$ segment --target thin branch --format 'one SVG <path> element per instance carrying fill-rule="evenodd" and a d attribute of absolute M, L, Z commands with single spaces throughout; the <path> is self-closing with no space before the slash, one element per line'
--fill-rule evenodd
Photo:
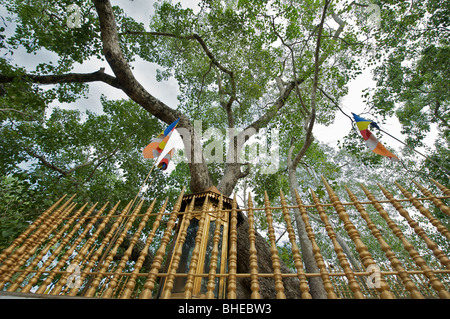
<path fill-rule="evenodd" d="M 336 32 L 333 37 L 336 39 L 339 38 L 340 33 L 343 31 L 343 27 L 344 29 L 346 22 L 341 19 L 340 18 L 334 11 L 331 11 L 332 16 L 335 22 L 338 23 L 339 26 Z"/>
<path fill-rule="evenodd" d="M 203 91 L 204 83 L 207 76 L 211 71 L 212 67 L 212 65 L 214 64 L 210 63 L 209 67 L 206 73 L 204 75 L 203 73 L 201 85 L 199 92 L 197 96 L 197 100 L 199 100 L 201 95 Z"/>
<path fill-rule="evenodd" d="M 184 35 L 177 35 L 172 33 L 164 32 L 159 32 L 137 31 L 132 31 L 128 30 L 122 33 L 118 33 L 118 35 L 127 35 L 131 34 L 136 35 L 159 36 L 169 37 L 178 39 L 195 40 L 200 44 L 203 50 L 210 59 L 214 65 L 216 65 L 219 69 L 233 77 L 234 75 L 233 71 L 229 70 L 218 62 L 210 50 L 205 42 L 198 34 Z"/>
<path fill-rule="evenodd" d="M 439 119 L 442 123 L 442 124 L 448 128 L 450 128 L 449 123 L 443 117 L 439 115 L 439 109 L 441 106 L 440 102 L 441 101 L 437 100 L 435 102 L 434 112 L 433 112 L 435 117 Z"/>
<path fill-rule="evenodd" d="M 118 145 L 115 149 L 108 154 L 96 165 L 91 173 L 88 177 L 85 182 L 86 183 L 93 177 L 96 171 L 104 162 L 117 153 L 118 150 L 120 145 Z"/>
<path fill-rule="evenodd" d="M 92 176 L 97 168 L 106 160 L 117 152 L 120 146 L 125 140 L 129 138 L 131 134 L 129 134 L 116 148 L 111 151 L 107 151 L 101 154 L 94 159 L 87 161 L 68 170 L 63 169 L 48 161 L 44 156 L 39 154 L 31 148 L 27 146 L 24 146 L 24 150 L 31 156 L 36 158 L 45 166 L 61 174 L 61 176 L 66 177 L 72 174 L 77 170 L 81 168 L 89 166 L 93 164 L 98 160 L 102 159 L 96 166 L 86 181 L 87 182 Z"/>
<path fill-rule="evenodd" d="M 313 141 L 314 139 L 312 132 L 315 121 L 315 116 L 316 108 L 315 110 L 316 100 L 316 93 L 318 85 L 319 68 L 321 64 L 319 57 L 320 53 L 321 37 L 327 9 L 330 1 L 326 0 L 322 15 L 321 21 L 319 26 L 318 35 L 316 46 L 315 55 L 314 75 L 313 86 L 311 94 L 311 113 L 305 139 L 305 142 L 300 150 L 295 157 L 292 162 L 288 162 L 292 169 L 295 169 L 301 159 L 306 153 L 307 150 Z"/>
<path fill-rule="evenodd" d="M 112 156 L 116 154 L 119 149 L 119 147 L 131 137 L 134 133 L 134 132 L 127 134 L 118 144 L 115 149 L 113 149 L 110 153 L 106 152 L 101 155 L 97 158 L 97 160 L 101 158 L 102 157 L 104 157 L 94 168 L 93 170 L 85 182 L 86 183 L 91 179 L 98 168 L 101 165 L 108 159 Z"/>
<path fill-rule="evenodd" d="M 3 108 L 5 109 L 0 109 L 0 112 L 15 112 L 27 117 L 32 118 L 33 118 L 33 116 L 24 112 L 11 108 Z"/>
<path fill-rule="evenodd" d="M 299 88 L 299 84 L 297 80 L 297 75 L 295 57 L 294 51 L 290 44 L 289 46 L 281 36 L 276 29 L 275 23 L 275 19 L 276 18 L 272 17 L 271 21 L 273 32 L 275 33 L 282 43 L 285 46 L 289 49 L 292 63 L 292 69 L 295 81 L 294 82 L 297 94 L 301 103 L 303 109 L 302 111 L 301 109 L 303 116 L 305 111 L 307 115 L 310 115 L 310 112 L 303 102 L 300 92 Z M 283 94 L 284 88 L 281 89 L 282 85 L 281 81 L 277 81 L 277 84 L 280 90 L 280 93 Z"/>
<path fill-rule="evenodd" d="M 35 151 L 27 146 L 25 146 L 24 149 L 29 155 L 36 158 L 45 166 L 55 171 L 60 173 L 64 177 L 68 175 L 68 171 L 62 169 L 52 163 L 51 163 L 42 155 L 37 154 Z"/>
<path fill-rule="evenodd" d="M 343 114 L 347 117 L 348 117 L 353 124 L 354 120 L 354 119 L 345 113 L 339 105 L 336 100 L 331 97 L 323 90 L 321 86 L 318 86 L 318 88 L 324 96 L 332 102 L 340 111 Z"/>
<path fill-rule="evenodd" d="M 246 129 L 253 128 L 257 131 L 261 128 L 265 126 L 271 119 L 277 115 L 279 111 L 284 105 L 290 94 L 295 87 L 305 82 L 315 71 L 316 65 L 314 65 L 297 78 L 292 81 L 288 82 L 283 93 L 278 98 L 274 104 L 273 108 L 270 109 L 259 118 L 252 123 L 246 127 Z M 328 55 L 322 56 L 318 62 L 319 67 L 327 59 L 330 53 Z M 306 42 L 313 36 L 320 25 L 317 25 L 312 32 L 308 38 Z M 338 37 L 342 31 L 338 28 L 334 36 Z M 320 37 L 323 37 L 322 32 L 320 32 Z M 321 21 L 322 29 L 324 24 Z M 329 5 L 329 1 L 327 1 L 327 6 Z"/>
<path fill-rule="evenodd" d="M 214 65 L 230 77 L 230 82 L 232 90 L 230 97 L 227 103 L 224 108 L 227 112 L 230 127 L 234 127 L 234 119 L 229 117 L 233 117 L 231 109 L 232 105 L 236 98 L 236 87 L 235 76 L 233 71 L 227 68 L 218 62 L 216 58 L 208 47 L 205 41 L 198 34 L 184 35 L 177 35 L 172 33 L 164 32 L 132 31 L 128 30 L 118 35 L 123 35 L 132 34 L 136 35 L 157 36 L 169 37 L 177 39 L 194 40 L 198 42 L 207 56 Z"/>
<path fill-rule="evenodd" d="M 249 175 L 250 174 L 250 170 L 251 168 L 250 163 L 245 163 L 240 165 L 246 165 L 247 167 L 245 171 L 243 173 L 241 170 L 239 177 L 239 178 L 243 178 Z"/>

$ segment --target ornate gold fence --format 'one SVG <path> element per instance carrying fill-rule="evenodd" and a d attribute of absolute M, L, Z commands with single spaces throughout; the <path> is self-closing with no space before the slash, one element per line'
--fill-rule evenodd
<path fill-rule="evenodd" d="M 414 181 L 414 187 L 420 191 L 421 196 L 415 196 L 399 184 L 395 183 L 404 198 L 397 198 L 380 184 L 378 195 L 384 194 L 383 201 L 363 185 L 359 197 L 346 187 L 349 202 L 342 202 L 326 180 L 322 178 L 326 191 L 321 197 L 313 191 L 302 199 L 296 191 L 295 206 L 288 205 L 283 193 L 271 202 L 266 194 L 263 207 L 255 207 L 250 194 L 244 208 L 239 208 L 236 199 L 225 198 L 213 188 L 203 193 L 185 195 L 183 188 L 172 210 L 167 210 L 168 199 L 161 203 L 129 202 L 120 210 L 120 202 L 111 207 L 108 202 L 102 206 L 85 204 L 78 209 L 73 198 L 61 198 L 37 219 L 0 254 L 0 291 L 36 294 L 112 298 L 237 298 L 237 280 L 245 278 L 250 282 L 251 298 L 259 298 L 261 294 L 260 280 L 272 277 L 276 298 L 286 298 L 284 278 L 294 278 L 301 298 L 311 298 L 308 281 L 312 277 L 321 277 L 329 298 L 450 298 L 450 261 L 448 257 L 450 238 L 449 225 L 450 209 L 444 202 L 450 198 L 450 190 L 433 180 L 442 193 L 439 197 Z M 315 260 L 321 272 L 306 274 L 300 249 L 293 214 L 297 208 L 300 214 L 311 242 Z M 238 273 L 238 240 L 239 222 L 242 218 L 248 222 L 248 273 Z M 266 238 L 271 258 L 272 272 L 260 273 L 258 265 L 257 233 Z M 359 264 L 352 263 L 337 236 L 344 237 Z M 281 238 L 288 250 L 287 255 L 277 248 L 277 241 Z M 282 262 L 291 268 L 291 272 L 282 271 Z"/>

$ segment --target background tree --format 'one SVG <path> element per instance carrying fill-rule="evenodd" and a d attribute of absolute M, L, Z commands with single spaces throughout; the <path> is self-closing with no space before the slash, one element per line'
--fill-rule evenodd
<path fill-rule="evenodd" d="M 407 136 L 406 142 L 410 148 L 417 148 L 425 145 L 430 158 L 448 170 L 449 136 L 449 95 L 450 89 L 448 79 L 450 72 L 449 56 L 450 52 L 449 43 L 449 20 L 450 6 L 447 2 L 429 0 L 418 2 L 408 1 L 404 2 L 386 1 L 380 1 L 382 23 L 380 32 L 375 36 L 376 44 L 380 49 L 372 58 L 378 61 L 374 74 L 378 85 L 372 92 L 368 91 L 370 110 L 375 113 L 385 116 L 395 114 L 402 126 L 402 133 Z M 424 167 L 420 168 L 421 174 L 425 176 L 430 173 L 446 185 L 449 181 L 447 173 L 429 161 L 423 161 Z M 433 128 L 437 129 L 437 137 L 434 147 L 425 141 L 426 136 Z M 407 152 L 412 153 L 411 149 L 405 148 Z"/>

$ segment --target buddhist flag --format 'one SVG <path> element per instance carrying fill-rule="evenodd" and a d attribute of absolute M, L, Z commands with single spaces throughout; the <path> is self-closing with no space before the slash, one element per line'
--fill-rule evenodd
<path fill-rule="evenodd" d="M 398 161 L 398 157 L 396 156 L 386 149 L 368 129 L 369 125 L 374 127 L 379 128 L 375 122 L 362 118 L 353 113 L 352 114 L 355 120 L 358 128 L 366 143 L 367 147 L 377 154 L 388 157 L 394 161 Z"/>
<path fill-rule="evenodd" d="M 174 153 L 175 148 L 172 148 L 162 159 L 158 165 L 158 168 L 161 170 L 166 170 L 168 167 L 170 161 Z"/>
<path fill-rule="evenodd" d="M 158 158 L 161 154 L 165 147 L 173 131 L 176 127 L 179 121 L 179 117 L 176 121 L 171 124 L 155 138 L 153 140 L 149 145 L 147 145 L 143 151 L 143 154 L 144 158 Z"/>

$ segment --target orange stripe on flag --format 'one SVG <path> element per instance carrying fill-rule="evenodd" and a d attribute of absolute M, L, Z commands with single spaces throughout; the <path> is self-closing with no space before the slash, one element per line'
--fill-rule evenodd
<path fill-rule="evenodd" d="M 162 133 L 156 137 L 153 141 L 144 148 L 143 153 L 144 158 L 153 158 L 158 157 L 161 153 L 162 152 L 158 150 L 158 148 L 160 144 L 163 140 L 163 136 L 164 136 Z"/>
<path fill-rule="evenodd" d="M 384 156 L 388 157 L 394 160 L 394 159 L 398 160 L 397 156 L 396 156 L 393 154 L 388 150 L 380 143 L 378 143 L 375 149 L 371 150 L 375 153 Z"/>

